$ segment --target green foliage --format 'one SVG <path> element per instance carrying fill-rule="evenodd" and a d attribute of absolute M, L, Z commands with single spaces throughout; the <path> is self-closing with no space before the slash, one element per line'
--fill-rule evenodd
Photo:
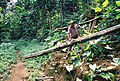
<path fill-rule="evenodd" d="M 99 12 L 103 10 L 99 7 L 97 7 L 96 9 L 95 7 L 95 12 Z"/>
<path fill-rule="evenodd" d="M 106 36 L 103 36 L 97 39 L 91 40 L 88 42 L 83 43 L 83 44 L 85 48 L 86 49 L 81 50 L 83 51 L 79 50 L 80 46 L 79 44 L 75 45 L 71 51 L 70 54 L 72 56 L 67 59 L 71 62 L 70 63 L 73 63 L 74 67 L 79 67 L 81 66 L 86 62 L 92 61 L 93 62 L 97 60 L 98 59 L 99 59 L 103 58 L 103 54 L 106 54 L 107 57 L 112 57 L 116 54 L 115 53 L 113 54 L 109 51 L 112 50 L 113 50 L 114 46 L 111 44 L 118 43 L 120 41 L 119 38 L 119 36 L 117 35 L 114 35 L 110 36 L 110 38 L 106 38 Z M 116 77 L 115 74 L 108 72 L 109 73 L 103 72 L 104 70 L 105 69 L 105 71 L 109 71 L 108 70 L 107 68 L 103 68 L 102 69 L 101 65 L 97 66 L 96 64 L 89 64 L 90 70 L 90 72 L 86 73 L 86 78 L 87 76 L 88 81 L 93 81 L 96 76 L 102 76 L 100 77 L 107 79 L 105 80 L 116 81 Z M 119 64 L 119 58 L 113 58 L 113 61 L 118 64 L 115 65 Z M 88 32 L 86 31 L 84 30 L 84 32 Z M 112 68 L 114 67 L 109 67 Z M 72 62 L 71 61 L 72 59 Z"/>
<path fill-rule="evenodd" d="M 113 61 L 119 64 L 120 64 L 120 58 L 113 58 Z"/>
<path fill-rule="evenodd" d="M 103 20 L 100 20 L 100 24 L 98 25 L 101 28 L 104 26 L 105 29 L 105 28 L 113 25 L 119 24 L 119 18 L 120 18 L 120 16 L 119 16 L 119 7 L 118 6 L 119 5 L 119 1 L 114 2 L 116 1 L 106 0 L 102 3 L 102 5 L 101 5 L 99 3 L 97 4 L 97 8 L 94 8 L 95 11 L 96 13 L 103 13 L 101 15 L 103 17 Z M 115 4 L 117 4 L 117 6 Z M 104 25 L 105 25 L 105 26 Z"/>
<path fill-rule="evenodd" d="M 105 7 L 109 4 L 109 1 L 108 0 L 104 0 L 106 1 L 102 4 L 104 8 Z"/>
<path fill-rule="evenodd" d="M 28 41 L 21 39 L 18 41 L 13 41 L 13 42 L 16 46 L 17 49 L 20 49 L 20 54 L 21 60 L 23 56 L 28 54 L 37 52 L 45 49 L 48 48 L 48 44 L 46 43 L 38 42 L 35 40 L 30 41 L 32 40 L 26 40 Z M 45 60 L 46 62 L 50 55 L 51 57 L 51 54 L 50 54 L 47 56 L 43 55 L 43 56 L 32 58 L 24 60 L 25 64 L 28 68 L 40 69 L 42 65 L 42 64 Z"/>
<path fill-rule="evenodd" d="M 102 17 L 94 31 L 98 31 L 107 27 L 119 24 L 120 15 L 120 11 L 119 7 L 120 5 L 120 1 L 106 0 L 64 0 L 18 0 L 14 6 L 9 5 L 8 7 L 6 4 L 8 2 L 4 1 L 6 5 L 1 5 L 0 10 L 0 23 L 1 21 L 0 27 L 1 25 L 0 36 L 1 36 L 0 41 L 1 45 L 0 46 L 0 73 L 4 73 L 4 78 L 7 78 L 7 72 L 8 74 L 10 67 L 8 67 L 12 64 L 16 63 L 16 53 L 14 49 L 15 45 L 17 49 L 20 49 L 20 56 L 22 60 L 23 55 L 24 55 L 37 52 L 46 49 L 50 48 L 57 45 L 57 42 L 64 42 L 61 38 L 66 38 L 66 30 L 53 33 L 53 31 L 57 28 L 69 25 L 69 21 L 73 20 L 77 23 L 79 23 L 86 20 L 86 14 L 87 12 L 94 13 L 93 9 L 95 10 L 95 14 L 94 15 Z M 111 46 L 115 43 L 118 43 L 120 40 L 118 35 L 113 35 L 113 37 L 107 38 L 104 36 L 97 39 L 91 40 L 87 42 L 83 43 L 84 49 L 80 50 L 81 46 L 79 44 L 75 45 L 69 53 L 72 56 L 67 59 L 72 63 L 73 63 L 75 67 L 81 66 L 84 62 L 89 61 L 93 61 L 97 59 L 101 59 L 104 53 L 107 56 L 114 56 L 114 53 L 109 52 L 111 49 L 112 51 L 114 46 Z M 48 61 L 48 58 L 52 55 L 51 53 L 47 56 L 41 56 L 24 60 L 25 64 L 28 68 L 32 68 L 37 69 L 29 78 L 30 81 L 35 81 L 35 79 L 39 77 L 38 72 L 41 68 L 42 64 L 44 61 Z M 88 81 L 92 81 L 97 74 L 96 74 L 96 70 L 100 66 L 97 66 L 94 64 L 89 66 L 93 68 L 91 69 L 91 73 L 86 73 L 86 75 L 88 79 Z M 100 73 L 102 74 L 98 74 L 99 75 L 104 78 L 115 81 L 115 75 L 111 73 Z M 90 33 L 86 25 L 80 27 L 80 33 L 84 36 L 92 34 L 93 33 Z M 120 59 L 118 58 L 112 58 L 115 63 L 120 64 Z M 12 42 L 13 44 L 9 43 L 1 43 L 3 42 L 10 42 L 14 39 L 17 39 L 13 41 Z M 0 2 L 0 3 L 4 4 L 1 1 Z M 34 40 L 29 40 L 32 39 Z"/>
<path fill-rule="evenodd" d="M 42 75 L 39 75 L 39 71 L 37 69 L 35 70 L 34 71 L 30 77 L 27 79 L 30 81 L 36 81 L 36 79 L 37 79 Z"/>
<path fill-rule="evenodd" d="M 87 75 L 88 81 L 93 81 L 93 78 L 94 74 L 89 74 Z"/>
<path fill-rule="evenodd" d="M 99 75 L 107 80 L 113 81 L 117 81 L 115 75 L 109 72 L 107 73 L 102 73 Z"/>
<path fill-rule="evenodd" d="M 9 43 L 3 43 L 1 44 L 0 45 L 0 74 L 4 75 L 3 76 L 3 79 L 7 79 L 8 75 L 8 74 L 10 70 L 14 63 L 15 64 L 17 62 L 16 59 L 16 52 L 14 48 L 15 46 L 13 44 Z M 1 76 L 0 75 L 0 77 L 1 77 Z"/>
<path fill-rule="evenodd" d="M 117 6 L 120 6 L 120 1 L 116 1 Z"/>
<path fill-rule="evenodd" d="M 2 18 L 0 19 L 1 23 L 1 31 L 0 36 L 1 34 L 1 40 L 0 42 L 8 42 L 12 39 L 18 39 L 22 38 L 26 39 L 30 38 L 31 39 L 37 38 L 39 41 L 43 41 L 44 39 L 48 37 L 48 35 L 52 33 L 52 32 L 55 28 L 64 26 L 68 26 L 68 22 L 72 20 L 75 20 L 77 24 L 79 21 L 81 22 L 83 18 L 84 18 L 86 13 L 88 8 L 86 1 L 82 0 L 83 1 L 75 0 L 71 0 L 65 1 L 59 0 L 55 1 L 51 0 L 44 1 L 44 0 L 41 1 L 37 0 L 18 0 L 15 4 L 14 6 L 13 6 L 9 4 L 7 7 L 3 8 L 3 4 L 0 9 L 0 11 L 2 7 L 2 12 L 3 11 L 5 12 L 3 13 L 1 12 L 0 14 Z M 86 8 L 87 8 L 87 9 L 83 9 Z M 0 3 L 2 3 L 1 1 Z M 84 5 L 85 4 L 87 5 Z"/>
<path fill-rule="evenodd" d="M 13 43 L 17 46 L 15 47 L 20 50 L 20 55 L 21 59 L 22 61 L 23 60 L 24 64 L 27 68 L 32 69 L 34 69 L 34 72 L 32 73 L 31 74 L 28 79 L 28 80 L 32 81 L 36 81 L 34 80 L 40 77 L 40 76 L 38 72 L 40 72 L 37 70 L 41 70 L 42 65 L 43 67 L 42 63 L 46 61 L 47 63 L 49 58 L 52 54 L 53 53 L 51 53 L 47 55 L 40 56 L 32 58 L 27 59 L 23 59 L 25 60 L 22 59 L 23 56 L 29 54 L 41 51 L 42 50 L 49 48 L 49 46 L 48 42 L 44 43 L 46 42 L 38 42 L 35 40 L 29 40 L 19 39 L 21 40 L 13 41 L 11 42 Z"/>

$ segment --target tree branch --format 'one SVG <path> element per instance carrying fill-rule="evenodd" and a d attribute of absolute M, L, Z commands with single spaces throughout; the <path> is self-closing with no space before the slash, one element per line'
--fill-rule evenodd
<path fill-rule="evenodd" d="M 83 22 L 78 24 L 78 25 L 82 25 L 93 21 L 99 18 L 100 17 L 94 17 L 96 18 Z M 53 32 L 53 33 L 59 30 L 64 30 L 68 28 L 69 27 L 64 27 L 60 28 L 56 28 Z"/>
<path fill-rule="evenodd" d="M 62 45 L 50 48 L 42 51 L 30 54 L 26 55 L 23 56 L 24 60 L 25 59 L 29 58 L 43 55 L 47 55 L 48 53 L 62 49 L 68 47 L 77 43 L 82 43 L 95 38 L 99 38 L 99 37 L 114 31 L 116 30 L 120 31 L 119 28 L 120 30 L 120 24 L 115 26 L 114 26 L 103 30 L 92 34 L 91 35 L 83 36 L 85 37 L 75 39 L 69 42 L 68 40 L 67 42 L 62 44 Z"/>

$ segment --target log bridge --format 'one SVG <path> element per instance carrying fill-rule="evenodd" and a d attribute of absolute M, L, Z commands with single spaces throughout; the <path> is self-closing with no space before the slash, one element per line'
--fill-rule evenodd
<path fill-rule="evenodd" d="M 60 51 L 58 50 L 68 47 L 77 43 L 82 43 L 88 41 L 92 39 L 96 39 L 99 38 L 99 37 L 107 34 L 115 31 L 120 31 L 120 24 L 118 24 L 118 25 L 107 28 L 98 32 L 94 33 L 93 34 L 84 36 L 80 38 L 75 39 L 71 41 L 66 41 L 68 42 L 61 44 L 63 45 L 53 47 L 45 50 L 30 54 L 26 55 L 23 56 L 23 60 L 24 59 L 30 58 L 43 55 L 48 55 L 48 53 L 56 51 Z"/>

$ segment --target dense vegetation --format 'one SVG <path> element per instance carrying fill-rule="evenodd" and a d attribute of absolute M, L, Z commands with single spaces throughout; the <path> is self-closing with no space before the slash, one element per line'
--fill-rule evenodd
<path fill-rule="evenodd" d="M 3 79 L 7 79 L 8 77 L 9 72 L 10 74 L 10 69 L 12 68 L 15 63 L 17 63 L 16 56 L 16 52 L 14 48 L 15 45 L 14 45 L 10 43 L 2 43 L 0 46 L 0 77 L 3 77 Z"/>
<path fill-rule="evenodd" d="M 16 56 L 16 49 L 20 49 L 20 57 L 21 59 L 24 63 L 26 67 L 30 69 L 34 68 L 35 71 L 27 80 L 34 81 L 41 76 L 38 74 L 42 67 L 44 62 L 48 62 L 48 58 L 49 58 L 57 53 L 51 53 L 47 55 L 40 56 L 24 60 L 22 57 L 27 54 L 33 53 L 59 45 L 67 40 L 67 30 L 65 29 L 63 30 L 53 31 L 57 28 L 68 27 L 69 25 L 69 21 L 73 20 L 77 23 L 80 23 L 98 17 L 98 19 L 89 23 L 84 24 L 80 26 L 79 25 L 79 30 L 83 37 L 84 36 L 89 35 L 91 34 L 110 27 L 113 26 L 120 24 L 120 1 L 118 0 L 64 0 L 19 0 L 16 2 L 12 2 L 9 0 L 1 0 L 0 3 L 0 79 L 4 80 L 7 79 L 9 73 L 12 65 L 13 64 L 17 63 Z M 116 75 L 118 74 L 120 75 L 118 68 L 113 72 L 112 68 L 103 68 L 99 65 L 95 64 L 98 60 L 103 59 L 105 60 L 106 58 L 110 60 L 110 62 L 114 62 L 119 68 L 120 60 L 120 31 L 118 30 L 119 31 L 112 32 L 97 39 L 92 40 L 82 43 L 84 45 L 84 49 L 80 50 L 78 49 L 80 48 L 79 44 L 73 46 L 72 50 L 67 54 L 71 55 L 67 60 L 76 68 L 82 66 L 82 64 L 90 62 L 89 63 L 90 70 L 88 71 L 84 71 L 83 75 L 81 79 L 86 81 L 92 81 L 97 78 L 94 77 L 101 77 L 105 79 L 105 81 L 109 80 L 112 81 L 117 81 L 119 77 Z M 68 77 L 69 73 L 65 77 L 65 81 L 67 81 L 70 79 Z M 66 49 L 61 50 L 66 52 Z M 85 80 L 86 76 L 87 80 Z M 66 70 L 69 71 L 69 69 Z"/>

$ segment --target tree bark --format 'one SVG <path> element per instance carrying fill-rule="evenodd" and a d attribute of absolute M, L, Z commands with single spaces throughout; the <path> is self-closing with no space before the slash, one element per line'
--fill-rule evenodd
<path fill-rule="evenodd" d="M 116 30 L 120 31 L 120 24 L 115 26 L 114 26 L 103 30 L 92 34 L 91 35 L 83 36 L 85 37 L 75 39 L 71 41 L 66 41 L 68 42 L 61 44 L 63 45 L 53 47 L 42 51 L 30 54 L 26 55 L 23 56 L 24 60 L 25 59 L 29 58 L 43 55 L 47 55 L 48 53 L 62 49 L 68 47 L 77 43 L 82 43 L 92 39 L 100 38 L 99 37 L 114 31 Z"/>

